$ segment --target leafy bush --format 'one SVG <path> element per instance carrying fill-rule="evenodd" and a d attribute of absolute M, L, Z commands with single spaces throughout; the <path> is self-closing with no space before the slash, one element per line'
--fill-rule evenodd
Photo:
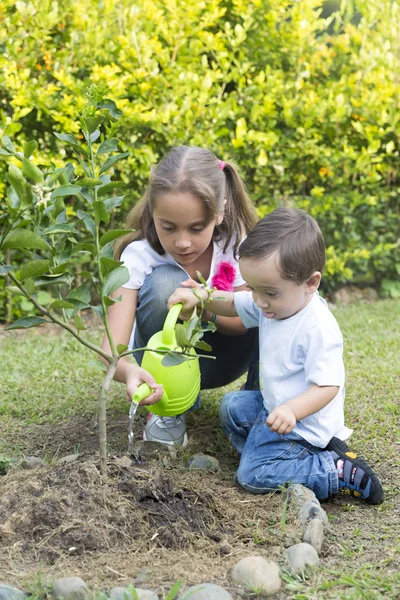
<path fill-rule="evenodd" d="M 90 82 L 109 87 L 109 95 L 123 111 L 120 152 L 130 151 L 130 157 L 116 168 L 130 188 L 116 214 L 117 221 L 142 193 L 151 167 L 174 144 L 195 144 L 210 148 L 221 158 L 233 158 L 238 163 L 261 216 L 285 200 L 309 211 L 320 222 L 329 249 L 325 285 L 331 287 L 345 281 L 371 281 L 377 284 L 384 278 L 395 279 L 400 275 L 398 173 L 399 143 L 398 126 L 400 7 L 390 0 L 358 0 L 356 19 L 350 2 L 341 2 L 341 9 L 322 19 L 321 0 L 271 0 L 209 0 L 180 3 L 162 0 L 113 1 L 75 0 L 57 2 L 4 0 L 0 43 L 1 131 L 21 144 L 32 137 L 39 141 L 40 162 L 61 165 L 69 151 L 51 134 L 58 128 L 79 135 L 79 125 L 74 118 L 86 102 L 84 92 Z M 0 178 L 0 194 L 5 191 L 5 177 Z"/>

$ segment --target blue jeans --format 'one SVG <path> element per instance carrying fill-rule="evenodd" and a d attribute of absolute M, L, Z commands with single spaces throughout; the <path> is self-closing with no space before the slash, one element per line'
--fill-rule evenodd
<path fill-rule="evenodd" d="M 207 332 L 202 339 L 210 344 L 212 348 L 210 355 L 215 356 L 215 360 L 200 358 L 201 382 L 202 389 L 209 389 L 224 386 L 236 380 L 248 370 L 254 347 L 258 345 L 258 329 L 249 329 L 246 334 L 239 336 L 227 336 L 217 332 L 213 333 Z M 133 349 L 146 346 L 151 336 L 162 329 L 168 311 L 167 304 L 169 296 L 180 286 L 181 282 L 188 278 L 186 273 L 181 267 L 170 265 L 163 265 L 154 269 L 146 278 L 138 293 L 138 305 L 136 315 L 136 326 L 133 345 Z M 133 354 L 139 365 L 143 358 L 143 352 Z"/>
<path fill-rule="evenodd" d="M 224 431 L 233 445 L 241 455 L 237 476 L 238 483 L 247 491 L 258 494 L 274 491 L 287 482 L 302 484 L 314 491 L 318 499 L 323 499 L 338 492 L 338 477 L 335 465 L 330 452 L 311 445 L 296 433 L 280 434 L 271 431 L 266 424 L 268 413 L 264 407 L 261 391 L 244 390 L 230 393 L 224 396 L 220 406 L 220 420 Z"/>

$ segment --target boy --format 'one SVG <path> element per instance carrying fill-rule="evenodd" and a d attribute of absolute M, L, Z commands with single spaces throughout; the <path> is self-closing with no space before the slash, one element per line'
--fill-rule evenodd
<path fill-rule="evenodd" d="M 303 484 L 313 490 L 319 500 L 342 490 L 376 505 L 383 501 L 383 491 L 380 483 L 369 465 L 348 448 L 344 441 L 352 432 L 344 426 L 344 369 L 342 357 L 342 335 L 335 319 L 317 292 L 325 263 L 325 247 L 322 234 L 316 222 L 309 215 L 296 209 L 278 208 L 258 223 L 239 247 L 241 273 L 252 292 L 214 292 L 207 309 L 222 316 L 239 316 L 247 328 L 259 327 L 260 341 L 260 391 L 245 390 L 229 393 L 223 398 L 220 409 L 221 423 L 231 442 L 241 455 L 237 476 L 239 484 L 251 493 L 265 493 L 276 489 L 286 482 Z M 191 290 L 178 289 L 169 299 L 169 306 L 183 302 L 183 317 L 187 316 L 199 302 Z M 206 292 L 198 288 L 197 292 L 206 297 Z"/>

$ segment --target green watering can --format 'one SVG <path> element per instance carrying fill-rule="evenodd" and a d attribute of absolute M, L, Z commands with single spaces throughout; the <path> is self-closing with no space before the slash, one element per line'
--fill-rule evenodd
<path fill-rule="evenodd" d="M 150 412 L 159 416 L 173 416 L 186 412 L 195 402 L 200 390 L 200 370 L 198 358 L 188 360 L 175 366 L 168 367 L 162 366 L 162 360 L 165 354 L 160 354 L 153 351 L 145 351 L 141 366 L 151 374 L 159 384 L 163 384 L 164 392 L 160 402 L 145 406 Z M 146 346 L 151 349 L 170 350 L 177 350 L 177 343 L 174 330 L 177 320 L 182 308 L 182 304 L 178 303 L 171 308 L 165 320 L 163 330 L 153 335 Z M 133 403 L 138 403 L 154 392 L 147 384 L 143 383 L 137 389 L 132 399 Z M 191 349 L 190 353 L 196 356 L 195 350 Z"/>

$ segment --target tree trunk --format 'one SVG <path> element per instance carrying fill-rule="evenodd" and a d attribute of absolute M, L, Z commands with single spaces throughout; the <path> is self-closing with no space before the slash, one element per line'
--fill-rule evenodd
<path fill-rule="evenodd" d="M 106 414 L 108 393 L 115 373 L 118 361 L 117 360 L 109 365 L 105 378 L 100 387 L 99 396 L 99 437 L 100 459 L 100 471 L 102 475 L 107 475 L 107 431 Z"/>

